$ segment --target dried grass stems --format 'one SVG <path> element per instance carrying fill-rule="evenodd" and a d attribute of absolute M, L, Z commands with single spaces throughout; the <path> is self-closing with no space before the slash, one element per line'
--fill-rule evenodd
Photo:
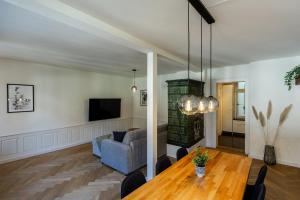
<path fill-rule="evenodd" d="M 272 145 L 274 145 L 278 137 L 280 131 L 279 131 L 282 126 L 286 120 L 287 120 L 288 116 L 289 113 L 292 108 L 293 105 L 291 103 L 289 106 L 285 107 L 285 108 L 282 112 L 280 116 L 278 126 L 276 130 L 275 136 L 273 140 Z"/>
<path fill-rule="evenodd" d="M 266 138 L 266 144 L 267 144 L 269 133 L 269 123 L 272 113 L 272 103 L 269 99 L 267 110 L 267 129 L 266 133 L 267 131 Z"/>
<path fill-rule="evenodd" d="M 284 108 L 285 109 L 281 112 L 277 128 L 274 136 L 270 143 L 269 144 L 270 128 L 269 130 L 270 122 L 269 124 L 272 114 L 273 110 L 271 101 L 269 101 L 268 104 L 267 108 L 266 119 L 262 112 L 257 112 L 256 108 L 253 106 L 252 105 L 252 110 L 256 120 L 258 121 L 261 127 L 264 134 L 264 138 L 265 142 L 266 145 L 270 144 L 274 146 L 280 132 L 280 129 L 286 120 L 287 120 L 288 116 L 289 113 L 292 108 L 292 104 Z"/>
<path fill-rule="evenodd" d="M 266 122 L 265 123 L 265 118 L 262 112 L 259 112 L 259 116 L 258 117 L 262 130 L 264 134 L 264 139 L 266 143 L 267 140 L 267 134 L 265 130 Z"/>

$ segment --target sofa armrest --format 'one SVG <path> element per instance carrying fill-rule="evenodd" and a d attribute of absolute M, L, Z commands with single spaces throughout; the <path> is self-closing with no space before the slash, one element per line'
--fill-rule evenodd
<path fill-rule="evenodd" d="M 112 138 L 112 134 L 107 134 L 109 135 L 104 135 L 94 138 L 92 141 L 93 150 L 93 154 L 99 157 L 103 157 L 101 155 L 101 146 L 102 140 L 106 139 L 110 139 Z"/>
<path fill-rule="evenodd" d="M 102 160 L 101 161 L 105 164 L 125 174 L 127 174 L 131 172 L 132 166 L 132 152 L 130 146 L 113 140 L 108 139 L 104 139 L 102 142 L 101 147 Z"/>

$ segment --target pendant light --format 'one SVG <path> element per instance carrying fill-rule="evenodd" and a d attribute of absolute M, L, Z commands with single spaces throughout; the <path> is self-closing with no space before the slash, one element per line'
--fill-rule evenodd
<path fill-rule="evenodd" d="M 203 114 L 203 113 L 207 113 L 208 111 L 208 98 L 204 96 L 204 92 L 202 90 L 202 93 L 199 99 L 198 107 L 198 111 L 196 112 Z M 203 70 L 203 25 L 202 23 L 203 19 L 201 16 L 201 82 L 202 84 Z"/>
<path fill-rule="evenodd" d="M 136 69 L 132 69 L 133 73 L 133 86 L 131 88 L 132 92 L 136 92 L 137 91 L 137 87 L 135 83 L 135 74 L 137 70 Z"/>
<path fill-rule="evenodd" d="M 208 112 L 216 112 L 217 108 L 218 110 L 219 104 L 218 100 L 214 97 L 212 95 L 212 26 L 210 23 L 210 96 L 208 98 Z"/>
<path fill-rule="evenodd" d="M 197 97 L 193 95 L 190 94 L 190 88 L 189 84 L 190 80 L 190 4 L 188 0 L 188 87 L 187 95 L 184 95 L 179 98 L 178 103 L 178 107 L 181 112 L 182 113 L 186 115 L 193 115 L 197 113 L 198 109 L 198 103 L 199 101 Z"/>

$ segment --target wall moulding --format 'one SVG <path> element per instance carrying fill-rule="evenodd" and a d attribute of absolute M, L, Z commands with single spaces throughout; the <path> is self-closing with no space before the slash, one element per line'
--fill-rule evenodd
<path fill-rule="evenodd" d="M 62 149 L 86 143 L 90 142 L 94 138 L 103 135 L 108 134 L 115 130 L 126 130 L 132 127 L 133 122 L 133 118 L 122 118 L 118 119 L 106 120 L 96 122 L 62 128 L 47 130 L 25 133 L 19 133 L 14 135 L 4 136 L 0 136 L 0 164 L 41 154 L 51 152 Z"/>

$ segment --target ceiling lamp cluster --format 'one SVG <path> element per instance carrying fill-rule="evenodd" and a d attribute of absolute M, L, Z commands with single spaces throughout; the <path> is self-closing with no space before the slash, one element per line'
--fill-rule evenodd
<path fill-rule="evenodd" d="M 188 0 L 188 84 L 189 86 L 190 76 L 190 2 L 201 16 L 201 81 L 202 83 L 203 69 L 203 26 L 202 22 L 204 17 L 206 21 L 210 24 L 210 97 L 205 97 L 203 91 L 201 96 L 197 97 L 192 95 L 189 90 L 187 95 L 180 97 L 178 101 L 178 107 L 181 112 L 186 115 L 194 115 L 198 113 L 205 114 L 203 113 L 214 112 L 218 109 L 219 103 L 216 98 L 212 96 L 212 25 L 215 21 L 207 10 L 201 2 L 197 0 Z M 188 86 L 188 90 L 190 87 Z"/>

